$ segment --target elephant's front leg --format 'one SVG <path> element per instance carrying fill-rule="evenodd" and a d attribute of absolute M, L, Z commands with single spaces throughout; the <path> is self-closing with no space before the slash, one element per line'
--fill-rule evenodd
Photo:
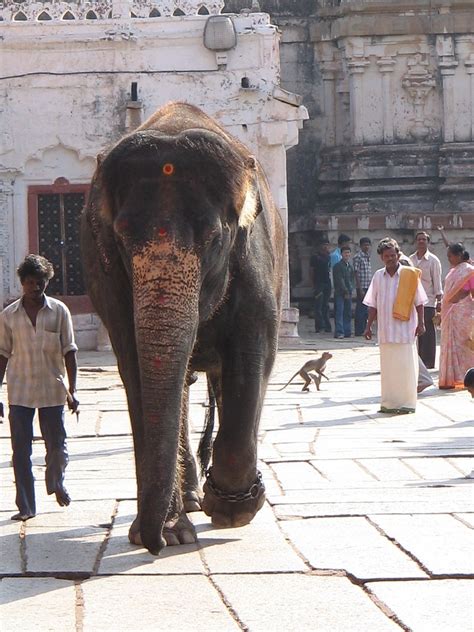
<path fill-rule="evenodd" d="M 218 433 L 214 444 L 212 466 L 208 472 L 207 479 L 203 487 L 204 495 L 202 506 L 206 514 L 212 517 L 213 525 L 221 528 L 242 526 L 249 523 L 265 502 L 265 488 L 260 474 L 257 469 L 257 452 L 258 430 L 263 399 L 269 370 L 264 369 L 272 364 L 261 360 L 254 353 L 240 354 L 237 360 L 223 367 L 222 384 L 222 414 L 220 420 Z"/>

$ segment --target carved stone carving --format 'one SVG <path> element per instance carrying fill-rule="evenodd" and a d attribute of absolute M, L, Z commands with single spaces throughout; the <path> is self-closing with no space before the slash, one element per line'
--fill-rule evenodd
<path fill-rule="evenodd" d="M 6 22 L 13 21 L 35 21 L 66 20 L 99 20 L 123 18 L 148 18 L 169 17 L 174 15 L 219 14 L 224 7 L 224 0 L 113 0 L 65 2 L 56 0 L 15 2 L 11 0 L 5 0 L 0 5 L 0 19 Z"/>
<path fill-rule="evenodd" d="M 422 140 L 429 135 L 430 129 L 426 124 L 424 112 L 424 108 L 427 96 L 436 85 L 436 82 L 433 75 L 428 68 L 428 62 L 421 53 L 417 53 L 407 62 L 408 70 L 402 80 L 402 86 L 408 93 L 414 106 L 414 123 L 410 129 L 411 134 L 415 140 Z"/>

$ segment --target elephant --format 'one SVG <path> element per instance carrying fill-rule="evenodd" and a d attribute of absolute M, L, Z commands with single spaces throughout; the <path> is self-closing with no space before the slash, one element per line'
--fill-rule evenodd
<path fill-rule="evenodd" d="M 203 509 L 217 528 L 247 525 L 264 503 L 265 489 L 257 464 L 257 436 L 263 400 L 277 349 L 285 252 L 285 231 L 262 168 L 249 149 L 195 105 L 172 101 L 155 112 L 148 120 L 99 157 L 81 222 L 81 251 L 87 291 L 97 313 L 107 328 L 125 389 L 132 429 L 137 485 L 137 515 L 129 530 L 129 542 L 143 545 L 155 556 L 166 546 L 196 541 L 196 534 L 186 511 Z M 207 471 L 202 495 L 188 434 L 189 387 L 195 372 L 205 372 L 217 403 L 219 426 L 212 448 L 212 466 Z"/>

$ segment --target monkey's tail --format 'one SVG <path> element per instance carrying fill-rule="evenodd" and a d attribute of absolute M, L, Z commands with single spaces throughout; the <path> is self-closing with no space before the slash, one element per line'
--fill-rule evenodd
<path fill-rule="evenodd" d="M 216 399 L 209 377 L 207 381 L 208 387 L 208 396 L 206 406 L 205 420 L 204 427 L 200 440 L 197 452 L 200 465 L 201 476 L 204 476 L 211 460 L 212 452 L 212 439 L 215 419 Z"/>
<path fill-rule="evenodd" d="M 298 375 L 299 371 L 297 371 L 284 386 L 277 390 L 280 390 L 278 391 L 284 390 L 297 375 Z"/>

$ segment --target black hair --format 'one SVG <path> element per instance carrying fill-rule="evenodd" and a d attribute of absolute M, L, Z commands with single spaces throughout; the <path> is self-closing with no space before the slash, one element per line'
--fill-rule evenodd
<path fill-rule="evenodd" d="M 468 369 L 464 377 L 464 386 L 468 388 L 469 387 L 474 387 L 474 367 L 473 367 L 469 369 Z"/>
<path fill-rule="evenodd" d="M 394 239 L 387 237 L 380 241 L 377 247 L 377 252 L 380 256 L 386 250 L 391 248 L 395 248 L 396 252 L 399 253 L 400 249 L 397 241 Z"/>
<path fill-rule="evenodd" d="M 415 235 L 415 242 L 417 239 L 418 235 L 424 235 L 427 239 L 428 243 L 430 243 L 430 235 L 424 231 L 417 231 Z"/>
<path fill-rule="evenodd" d="M 22 283 L 27 276 L 41 277 L 49 281 L 54 275 L 54 269 L 52 264 L 45 258 L 36 254 L 28 254 L 25 258 L 19 266 L 18 265 L 17 273 Z"/>
<path fill-rule="evenodd" d="M 340 234 L 338 238 L 338 244 L 339 246 L 343 244 L 343 243 L 350 242 L 351 240 L 351 239 L 348 235 L 344 234 Z"/>
<path fill-rule="evenodd" d="M 463 244 L 459 243 L 451 243 L 448 247 L 448 251 L 457 256 L 461 256 L 463 261 L 469 261 L 470 257 L 469 252 L 464 248 Z"/>
<path fill-rule="evenodd" d="M 371 244 L 371 242 L 370 238 L 366 237 L 362 237 L 359 242 L 360 247 L 361 246 L 365 244 Z"/>
<path fill-rule="evenodd" d="M 347 251 L 351 252 L 351 248 L 347 245 L 341 247 L 341 254 L 346 251 Z"/>

